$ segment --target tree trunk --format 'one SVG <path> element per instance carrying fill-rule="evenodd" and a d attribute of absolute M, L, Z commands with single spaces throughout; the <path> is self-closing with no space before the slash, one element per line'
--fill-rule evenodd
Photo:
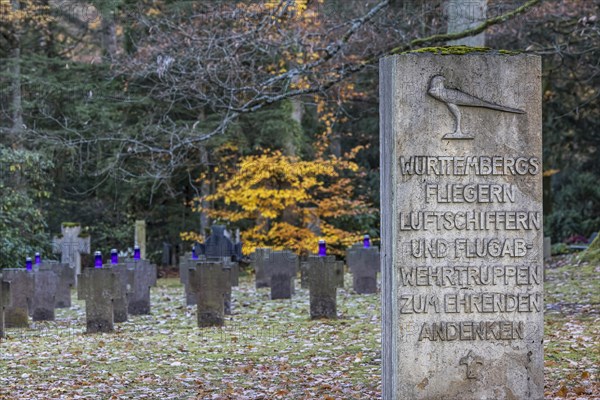
<path fill-rule="evenodd" d="M 448 19 L 448 24 L 447 33 L 453 33 L 462 32 L 468 29 L 478 26 L 486 19 L 487 9 L 487 0 L 448 0 L 446 7 L 446 12 Z M 448 42 L 448 45 L 462 45 L 480 47 L 485 46 L 485 35 L 483 32 L 477 35 Z"/>

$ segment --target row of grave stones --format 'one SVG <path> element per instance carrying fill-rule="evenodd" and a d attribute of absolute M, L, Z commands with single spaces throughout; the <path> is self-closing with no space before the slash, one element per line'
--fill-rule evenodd
<path fill-rule="evenodd" d="M 78 298 L 86 301 L 86 324 L 88 333 L 113 331 L 115 322 L 125 322 L 128 314 L 141 315 L 150 313 L 150 287 L 155 286 L 157 273 L 155 266 L 144 260 L 134 259 L 98 268 L 86 269 L 79 275 Z M 4 328 L 29 328 L 29 316 L 34 321 L 51 321 L 55 319 L 55 308 L 71 308 L 71 290 L 77 278 L 73 267 L 63 263 L 44 261 L 30 269 L 18 268 L 2 269 L 0 277 L 1 288 L 0 299 L 0 336 L 4 336 Z"/>
<path fill-rule="evenodd" d="M 310 255 L 306 261 L 300 262 L 298 257 L 290 251 L 274 251 L 268 248 L 257 248 L 253 256 L 253 265 L 256 275 L 255 288 L 270 287 L 271 291 L 271 299 L 290 299 L 294 291 L 294 281 L 298 268 L 301 272 L 301 287 L 310 291 L 310 318 L 337 318 L 337 288 L 344 288 L 344 263 L 331 255 L 326 255 L 325 243 L 320 241 L 320 250 L 318 255 Z M 377 293 L 377 275 L 380 261 L 378 248 L 370 246 L 370 239 L 366 235 L 364 242 L 353 246 L 347 250 L 347 262 L 353 277 L 353 290 L 359 294 Z"/>

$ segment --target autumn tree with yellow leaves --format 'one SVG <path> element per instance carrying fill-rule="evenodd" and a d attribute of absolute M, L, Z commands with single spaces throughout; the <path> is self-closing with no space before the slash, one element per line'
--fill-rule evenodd
<path fill-rule="evenodd" d="M 227 221 L 234 227 L 242 227 L 242 239 L 244 243 L 244 253 L 248 254 L 258 247 L 271 247 L 277 249 L 291 249 L 298 253 L 315 252 L 318 238 L 325 239 L 334 252 L 339 252 L 360 239 L 362 233 L 344 229 L 344 218 L 351 218 L 373 211 L 363 199 L 356 198 L 354 187 L 356 176 L 361 174 L 356 163 L 348 160 L 352 154 L 342 159 L 334 157 L 321 158 L 311 161 L 303 161 L 297 157 L 287 156 L 278 151 L 266 151 L 261 154 L 242 158 L 233 171 L 222 170 L 216 191 L 205 199 L 212 205 L 209 209 L 201 209 L 202 199 L 196 199 L 194 211 L 205 212 L 215 221 Z M 189 232 L 181 236 L 185 239 L 199 238 Z"/>

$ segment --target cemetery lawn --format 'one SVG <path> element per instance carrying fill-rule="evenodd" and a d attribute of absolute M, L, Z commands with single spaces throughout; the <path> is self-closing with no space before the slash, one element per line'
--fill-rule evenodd
<path fill-rule="evenodd" d="M 242 276 L 239 288 L 233 288 L 234 316 L 228 316 L 225 328 L 200 329 L 196 327 L 195 308 L 183 306 L 183 290 L 177 279 L 159 279 L 157 288 L 152 289 L 153 312 L 151 316 L 130 316 L 129 322 L 117 324 L 115 334 L 84 335 L 84 303 L 75 299 L 72 309 L 58 309 L 56 322 L 34 323 L 30 329 L 8 329 L 8 338 L 0 343 L 0 399 L 128 399 L 372 399 L 381 397 L 380 356 L 380 314 L 379 295 L 355 295 L 346 290 L 338 290 L 338 321 L 309 321 L 308 292 L 297 285 L 294 300 L 269 301 L 269 289 L 254 290 L 253 278 Z M 578 264 L 572 256 L 554 259 L 548 266 L 546 277 L 545 360 L 546 398 L 600 399 L 599 371 L 600 359 L 600 265 Z M 346 273 L 346 287 L 351 287 L 351 276 Z"/>

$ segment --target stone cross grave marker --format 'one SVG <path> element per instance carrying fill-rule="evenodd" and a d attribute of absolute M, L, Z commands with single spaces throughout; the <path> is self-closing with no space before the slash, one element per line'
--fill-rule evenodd
<path fill-rule="evenodd" d="M 271 277 L 270 281 L 271 293 L 271 299 L 291 299 L 294 289 L 294 281 L 298 267 L 298 257 L 292 251 L 276 251 L 271 254 Z"/>
<path fill-rule="evenodd" d="M 353 276 L 353 288 L 356 293 L 361 294 L 372 294 L 377 292 L 377 275 L 380 270 L 380 256 L 379 249 L 375 247 L 366 248 L 360 243 L 354 245 L 347 250 L 347 254 L 346 261 Z"/>
<path fill-rule="evenodd" d="M 128 322 L 129 297 L 131 296 L 133 289 L 134 272 L 125 264 L 122 263 L 118 264 L 110 265 L 117 277 L 117 284 L 119 287 L 113 298 L 114 323 Z"/>
<path fill-rule="evenodd" d="M 4 316 L 5 310 L 10 304 L 11 299 L 10 286 L 10 282 L 4 281 L 4 278 L 2 274 L 0 274 L 0 338 L 5 338 L 5 320 Z"/>
<path fill-rule="evenodd" d="M 310 313 L 311 319 L 325 318 L 332 319 L 337 318 L 337 288 L 339 283 L 339 279 L 336 273 L 336 265 L 335 256 L 321 256 L 311 255 L 308 259 L 308 277 L 310 296 Z"/>
<path fill-rule="evenodd" d="M 90 254 L 91 241 L 89 236 L 81 237 L 81 227 L 77 225 L 76 226 L 62 225 L 61 228 L 61 236 L 53 238 L 52 248 L 54 253 L 61 253 L 61 262 L 68 264 L 74 269 L 75 277 L 75 281 L 77 280 L 77 276 L 81 274 L 81 253 Z"/>
<path fill-rule="evenodd" d="M 54 321 L 55 316 L 56 293 L 58 288 L 59 278 L 52 270 L 46 269 L 40 269 L 32 272 L 30 278 L 32 281 L 32 290 L 29 296 L 29 312 L 33 321 Z"/>
<path fill-rule="evenodd" d="M 211 228 L 211 234 L 206 240 L 204 244 L 197 244 L 197 253 L 200 257 L 204 256 L 208 260 L 212 260 L 217 261 L 223 258 L 229 258 L 231 262 L 229 267 L 231 270 L 231 280 L 232 286 L 239 286 L 239 264 L 236 263 L 242 258 L 241 247 L 241 243 L 234 243 L 231 239 L 231 234 L 221 225 L 213 225 Z"/>
<path fill-rule="evenodd" d="M 541 109 L 541 63 L 539 57 L 526 54 L 510 55 L 492 51 L 465 55 L 408 54 L 383 58 L 380 64 L 382 283 L 382 339 L 383 399 L 540 399 L 544 397 L 543 358 L 543 271 Z"/>
<path fill-rule="evenodd" d="M 83 273 L 79 277 L 78 298 L 86 302 L 86 333 L 109 332 L 114 332 L 114 319 L 113 300 L 122 296 L 122 287 L 119 282 L 119 278 L 111 266 L 101 268 L 86 268 Z"/>
<path fill-rule="evenodd" d="M 128 313 L 134 315 L 145 315 L 150 314 L 151 307 L 150 298 L 150 288 L 156 286 L 157 278 L 157 269 L 155 265 L 145 260 L 135 260 L 131 259 L 125 261 L 127 267 L 133 274 L 132 290 L 129 296 L 128 303 Z"/>
<path fill-rule="evenodd" d="M 66 264 L 50 261 L 43 261 L 40 265 L 39 270 L 51 270 L 57 275 L 58 281 L 55 296 L 55 308 L 71 308 L 71 288 L 75 286 L 75 279 L 74 268 L 65 263 Z"/>
<path fill-rule="evenodd" d="M 25 269 L 17 268 L 2 269 L 4 280 L 10 282 L 10 305 L 5 310 L 5 326 L 8 328 L 29 328 L 29 304 L 31 295 L 33 291 L 33 283 L 32 276 L 33 272 Z"/>
<path fill-rule="evenodd" d="M 195 267 L 190 268 L 189 273 L 190 287 L 192 291 L 197 297 L 197 321 L 199 327 L 221 326 L 224 325 L 225 304 L 228 293 L 231 294 L 230 273 L 224 266 L 223 261 L 198 261 Z"/>

